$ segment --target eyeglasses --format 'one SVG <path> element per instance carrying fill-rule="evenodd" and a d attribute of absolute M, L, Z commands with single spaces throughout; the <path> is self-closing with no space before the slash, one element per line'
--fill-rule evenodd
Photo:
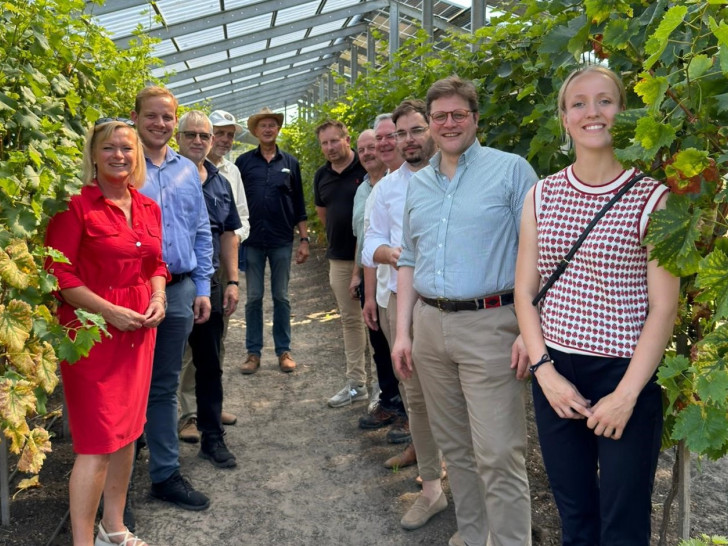
<path fill-rule="evenodd" d="M 185 138 L 189 140 L 193 140 L 197 137 L 199 137 L 201 141 L 206 142 L 210 141 L 212 135 L 209 133 L 202 133 L 190 131 L 183 131 L 182 133 Z"/>
<path fill-rule="evenodd" d="M 439 125 L 446 123 L 448 116 L 452 117 L 453 122 L 458 123 L 465 121 L 474 111 L 462 109 L 446 112 L 442 111 L 434 112 L 430 114 L 430 119 L 435 123 Z"/>
<path fill-rule="evenodd" d="M 428 129 L 428 127 L 415 127 L 408 131 L 404 130 L 397 131 L 393 134 L 396 140 L 401 142 L 406 140 L 410 136 L 413 138 L 417 138 L 423 135 Z"/>
<path fill-rule="evenodd" d="M 120 117 L 103 117 L 96 120 L 94 124 L 95 127 L 104 124 L 116 121 L 117 122 L 121 122 L 126 124 L 132 127 L 135 125 L 133 121 L 129 119 Z"/>

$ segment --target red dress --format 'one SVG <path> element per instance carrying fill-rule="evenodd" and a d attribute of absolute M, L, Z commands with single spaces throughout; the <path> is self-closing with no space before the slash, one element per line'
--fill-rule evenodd
<path fill-rule="evenodd" d="M 47 262 L 45 267 L 57 277 L 61 289 L 68 289 L 84 285 L 101 297 L 115 304 L 145 313 L 151 297 L 151 276 L 167 276 L 167 268 L 162 259 L 160 209 L 153 200 L 130 188 L 132 200 L 132 228 L 128 225 L 124 212 L 105 198 L 97 186 L 84 186 L 80 195 L 72 197 L 68 211 L 57 214 L 49 224 L 46 236 L 46 245 L 62 251 L 71 264 Z M 138 438 L 143 433 L 150 385 L 156 330 L 143 327 L 135 331 L 122 332 L 107 323 L 111 337 L 103 336 L 92 348 L 88 356 L 71 365 L 61 362 L 61 372 L 74 450 L 78 454 L 105 454 L 114 452 Z M 62 301 L 58 313 L 61 324 L 70 325 L 77 321 L 74 307 Z"/>

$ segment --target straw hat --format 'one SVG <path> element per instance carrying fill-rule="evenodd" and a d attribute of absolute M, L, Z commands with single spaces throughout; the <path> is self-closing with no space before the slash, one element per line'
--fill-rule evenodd
<path fill-rule="evenodd" d="M 280 127 L 283 123 L 283 114 L 279 113 L 275 113 L 271 111 L 268 107 L 264 107 L 260 112 L 249 117 L 247 121 L 247 127 L 251 134 L 255 135 L 255 130 L 259 121 L 266 118 L 275 119 Z"/>

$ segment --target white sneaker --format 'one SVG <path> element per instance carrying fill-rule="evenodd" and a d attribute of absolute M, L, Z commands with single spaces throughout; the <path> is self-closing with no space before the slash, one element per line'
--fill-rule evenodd
<path fill-rule="evenodd" d="M 348 382 L 344 387 L 331 398 L 329 399 L 328 404 L 331 408 L 336 408 L 351 404 L 357 401 L 366 400 L 368 397 L 368 391 L 365 385 L 358 385 Z"/>
<path fill-rule="evenodd" d="M 380 402 L 380 398 L 381 390 L 378 382 L 374 382 L 371 387 L 371 394 L 367 410 L 369 414 L 374 413 L 379 406 Z"/>

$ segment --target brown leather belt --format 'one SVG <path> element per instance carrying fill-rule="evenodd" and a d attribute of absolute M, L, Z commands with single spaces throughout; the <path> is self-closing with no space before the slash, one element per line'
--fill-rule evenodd
<path fill-rule="evenodd" d="M 513 304 L 514 300 L 513 291 L 510 292 L 469 300 L 432 299 L 420 296 L 420 299 L 426 304 L 436 308 L 444 312 L 473 311 L 477 310 L 495 308 L 507 305 Z"/>

